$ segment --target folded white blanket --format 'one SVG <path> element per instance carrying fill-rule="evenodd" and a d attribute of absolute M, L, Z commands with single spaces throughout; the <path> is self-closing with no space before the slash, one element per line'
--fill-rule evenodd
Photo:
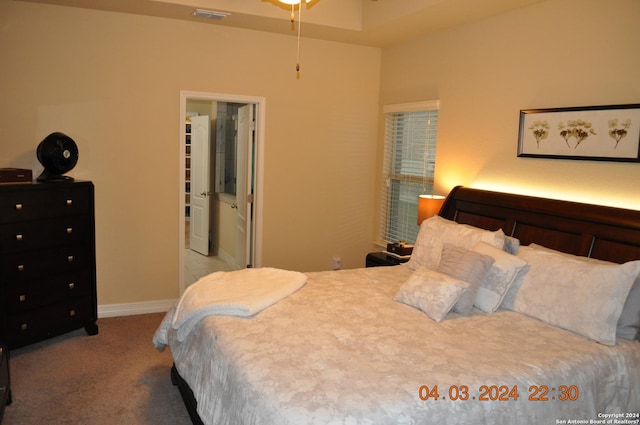
<path fill-rule="evenodd" d="M 217 272 L 207 275 L 188 287 L 183 294 L 174 308 L 168 312 L 153 338 L 154 346 L 161 350 L 168 344 L 167 333 L 169 326 L 176 331 L 178 340 L 183 341 L 196 325 L 204 318 L 210 315 L 229 315 L 243 317 L 252 316 L 290 295 L 299 289 L 306 283 L 307 277 L 303 273 L 273 268 L 250 268 L 229 272 Z"/>

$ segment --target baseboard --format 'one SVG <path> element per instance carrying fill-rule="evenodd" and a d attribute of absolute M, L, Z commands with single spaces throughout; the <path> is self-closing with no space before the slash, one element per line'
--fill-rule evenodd
<path fill-rule="evenodd" d="M 101 318 L 134 315 L 163 312 L 167 312 L 175 305 L 176 301 L 174 298 L 173 300 L 164 300 L 143 302 L 105 305 L 98 305 L 98 317 Z"/>

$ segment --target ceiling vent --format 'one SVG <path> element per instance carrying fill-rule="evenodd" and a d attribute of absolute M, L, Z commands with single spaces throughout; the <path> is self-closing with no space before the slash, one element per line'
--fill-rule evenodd
<path fill-rule="evenodd" d="M 220 20 L 225 18 L 230 15 L 230 13 L 210 10 L 202 9 L 195 9 L 192 14 L 197 17 Z"/>

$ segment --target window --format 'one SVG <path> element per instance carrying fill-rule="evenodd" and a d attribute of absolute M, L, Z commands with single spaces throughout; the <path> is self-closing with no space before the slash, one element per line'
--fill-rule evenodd
<path fill-rule="evenodd" d="M 380 239 L 381 243 L 404 241 L 408 243 L 414 243 L 419 229 L 417 222 L 417 210 L 418 196 L 423 193 L 432 194 L 434 189 L 434 176 L 436 157 L 436 147 L 439 101 L 428 101 L 408 104 L 389 105 L 384 107 L 385 121 L 385 143 L 381 211 Z"/>

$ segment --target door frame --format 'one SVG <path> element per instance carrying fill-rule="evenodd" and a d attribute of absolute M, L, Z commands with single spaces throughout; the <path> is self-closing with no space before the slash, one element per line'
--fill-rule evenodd
<path fill-rule="evenodd" d="M 253 174 L 248 169 L 248 180 L 253 179 L 254 183 L 253 206 L 253 211 L 251 223 L 253 242 L 247 249 L 253 259 L 252 267 L 262 267 L 263 204 L 264 166 L 264 152 L 266 105 L 266 97 L 252 96 L 180 90 L 179 142 L 179 195 L 178 199 L 179 213 L 179 293 L 183 293 L 185 289 L 185 274 L 184 270 L 185 262 L 184 254 L 185 250 L 185 198 L 184 193 L 186 182 L 185 174 L 186 168 L 186 156 L 184 143 L 184 127 L 186 120 L 187 99 L 221 102 L 254 104 L 255 110 L 255 158 Z"/>

